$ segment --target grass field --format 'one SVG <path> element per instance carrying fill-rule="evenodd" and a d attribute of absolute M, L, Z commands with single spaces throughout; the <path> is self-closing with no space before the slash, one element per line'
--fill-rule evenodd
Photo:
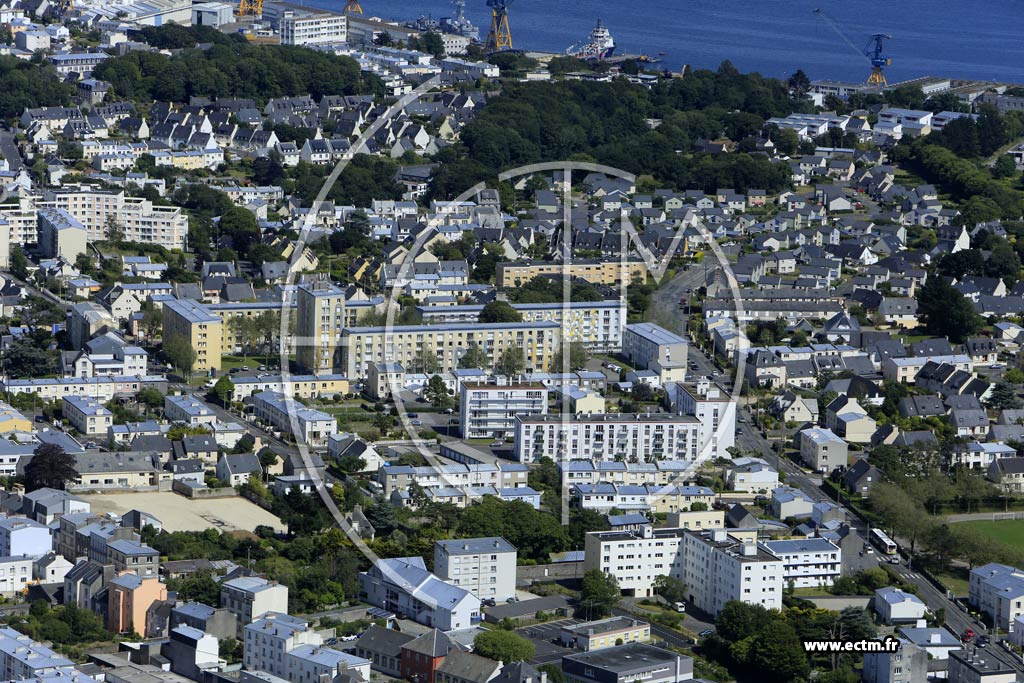
<path fill-rule="evenodd" d="M 1005 521 L 979 521 L 957 522 L 957 528 L 966 527 L 991 538 L 1017 548 L 1024 548 L 1024 520 L 1007 520 Z"/>

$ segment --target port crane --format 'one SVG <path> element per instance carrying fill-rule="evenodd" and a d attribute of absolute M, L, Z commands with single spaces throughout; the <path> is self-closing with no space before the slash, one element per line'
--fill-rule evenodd
<path fill-rule="evenodd" d="M 883 69 L 891 65 L 891 58 L 883 56 L 883 41 L 892 39 L 891 35 L 879 33 L 872 36 L 865 53 L 871 60 L 872 71 L 868 78 L 867 83 L 874 86 L 888 86 Z"/>
<path fill-rule="evenodd" d="M 236 12 L 236 16 L 240 17 L 245 16 L 260 16 L 262 13 L 263 0 L 239 0 L 239 6 Z"/>
<path fill-rule="evenodd" d="M 507 11 L 513 0 L 487 0 L 487 4 L 492 10 L 492 20 L 490 30 L 486 39 L 485 48 L 486 52 L 494 52 L 506 49 L 513 49 L 512 37 L 509 25 Z"/>
<path fill-rule="evenodd" d="M 823 10 L 819 8 L 814 10 L 814 14 L 821 18 L 848 46 L 867 59 L 871 66 L 872 70 L 867 80 L 867 85 L 883 87 L 888 85 L 884 72 L 885 67 L 891 66 L 892 60 L 883 54 L 884 41 L 892 40 L 893 36 L 887 34 L 879 33 L 872 35 L 866 48 L 860 48 L 851 41 L 840 29 L 836 23 Z"/>
<path fill-rule="evenodd" d="M 343 14 L 357 14 L 362 15 L 363 11 L 361 6 L 359 0 L 347 0 L 347 1 L 343 10 Z"/>

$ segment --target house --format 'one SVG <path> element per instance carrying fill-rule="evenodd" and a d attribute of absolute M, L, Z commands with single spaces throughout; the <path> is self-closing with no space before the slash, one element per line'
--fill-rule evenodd
<path fill-rule="evenodd" d="M 216 463 L 216 474 L 218 479 L 230 486 L 236 486 L 246 483 L 253 476 L 262 477 L 263 471 L 258 458 L 252 453 L 246 454 L 226 454 Z"/>
<path fill-rule="evenodd" d="M 1004 492 L 1010 494 L 1019 494 L 1024 493 L 1024 457 L 1002 457 L 992 461 L 987 470 L 987 478 L 998 486 Z"/>
<path fill-rule="evenodd" d="M 424 681 L 424 683 L 436 681 L 436 672 L 450 652 L 461 649 L 446 633 L 434 628 L 408 641 L 401 646 L 401 677 L 408 681 Z"/>
<path fill-rule="evenodd" d="M 734 460 L 733 465 L 728 471 L 727 479 L 729 488 L 734 491 L 764 494 L 778 487 L 779 483 L 779 473 L 760 458 L 739 458 Z"/>
<path fill-rule="evenodd" d="M 435 672 L 434 683 L 488 683 L 497 678 L 501 670 L 502 663 L 459 649 L 453 649 L 445 658 Z"/>
<path fill-rule="evenodd" d="M 826 408 L 826 426 L 837 435 L 843 437 L 846 441 L 860 443 L 869 443 L 877 427 L 875 420 L 869 417 L 865 409 L 861 407 L 856 399 L 842 394 L 832 401 Z"/>
<path fill-rule="evenodd" d="M 468 628 L 480 620 L 480 600 L 466 590 L 446 583 L 427 570 L 422 558 L 418 557 L 378 559 L 369 570 L 360 574 L 361 597 L 371 604 L 409 617 L 422 624 L 448 630 Z"/>
<path fill-rule="evenodd" d="M 370 661 L 372 670 L 393 678 L 401 678 L 406 677 L 403 673 L 403 647 L 417 637 L 411 634 L 371 624 L 359 637 L 355 644 L 355 654 Z M 431 683 L 432 677 L 422 677 L 423 683 Z"/>
<path fill-rule="evenodd" d="M 874 607 L 876 613 L 883 624 L 891 625 L 899 623 L 915 623 L 924 617 L 928 609 L 924 602 L 915 595 L 893 587 L 886 587 L 875 590 Z"/>
<path fill-rule="evenodd" d="M 883 479 L 883 473 L 877 468 L 864 459 L 860 459 L 843 474 L 843 483 L 850 492 L 858 494 L 862 497 L 868 496 L 873 486 Z"/>
<path fill-rule="evenodd" d="M 780 486 L 772 491 L 771 508 L 773 516 L 779 519 L 800 518 L 810 517 L 813 510 L 813 500 L 803 492 L 798 489 L 786 486 Z"/>
<path fill-rule="evenodd" d="M 847 466 L 848 448 L 846 442 L 830 430 L 822 428 L 808 428 L 799 433 L 801 459 L 813 470 L 827 474 L 838 468 Z"/>
<path fill-rule="evenodd" d="M 150 637 L 163 634 L 157 630 L 158 622 L 153 611 L 154 605 L 167 600 L 167 587 L 158 576 L 143 577 L 132 573 L 125 573 L 112 580 L 108 586 L 107 629 L 115 634 L 136 633 L 145 637 Z"/>

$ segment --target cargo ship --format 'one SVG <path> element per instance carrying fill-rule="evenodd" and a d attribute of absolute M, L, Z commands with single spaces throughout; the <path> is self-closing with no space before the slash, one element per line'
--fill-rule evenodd
<path fill-rule="evenodd" d="M 614 39 L 607 28 L 598 20 L 589 37 L 589 41 L 573 45 L 566 50 L 566 55 L 589 60 L 603 60 L 612 56 L 616 48 Z"/>

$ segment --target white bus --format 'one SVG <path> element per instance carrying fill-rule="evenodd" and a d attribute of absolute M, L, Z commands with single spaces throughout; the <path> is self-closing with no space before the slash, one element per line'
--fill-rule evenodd
<path fill-rule="evenodd" d="M 883 553 L 887 555 L 896 555 L 898 551 L 897 544 L 880 529 L 876 528 L 872 528 L 869 533 L 869 537 L 873 544 Z"/>

